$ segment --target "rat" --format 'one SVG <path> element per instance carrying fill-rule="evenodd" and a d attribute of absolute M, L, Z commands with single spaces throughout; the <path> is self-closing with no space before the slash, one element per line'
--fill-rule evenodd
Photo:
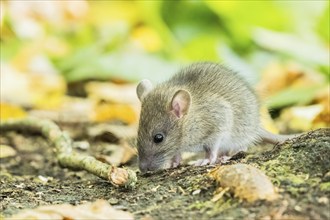
<path fill-rule="evenodd" d="M 262 128 L 260 120 L 260 105 L 256 94 L 252 88 L 235 72 L 221 64 L 206 62 L 197 62 L 184 68 L 168 80 L 155 86 L 148 80 L 141 80 L 136 89 L 137 95 L 141 103 L 141 110 L 138 129 L 137 146 L 139 162 L 139 168 L 142 173 L 178 166 L 181 161 L 181 153 L 186 152 L 205 152 L 205 159 L 199 160 L 196 165 L 216 164 L 222 158 L 239 151 L 245 151 L 250 146 L 263 141 L 274 144 L 292 137 L 292 135 L 275 135 Z"/>

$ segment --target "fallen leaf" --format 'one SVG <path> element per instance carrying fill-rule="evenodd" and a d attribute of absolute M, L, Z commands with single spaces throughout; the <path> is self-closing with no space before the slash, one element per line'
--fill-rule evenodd
<path fill-rule="evenodd" d="M 283 130 L 306 131 L 319 128 L 326 127 L 329 123 L 329 110 L 326 117 L 326 106 L 319 104 L 314 105 L 297 107 L 287 108 L 283 110 L 278 120 L 277 119 L 279 127 Z M 323 114 L 325 116 L 320 116 Z"/>
<path fill-rule="evenodd" d="M 102 155 L 96 156 L 97 159 L 112 165 L 114 166 L 118 166 L 126 163 L 133 158 L 136 154 L 135 150 L 129 146 L 128 145 L 126 142 L 123 141 L 122 140 L 120 144 L 113 144 L 107 145 L 107 151 L 111 151 L 111 154 L 109 155 Z"/>
<path fill-rule="evenodd" d="M 123 142 L 122 141 L 120 145 L 124 150 L 125 148 L 123 155 L 122 155 L 120 164 L 125 164 L 130 161 L 133 157 L 137 155 L 137 153 L 136 149 L 131 147 L 128 143 L 129 142 L 124 141 Z"/>
<path fill-rule="evenodd" d="M 15 156 L 17 154 L 16 150 L 15 150 L 11 147 L 7 145 L 0 145 L 0 158 L 5 158 Z"/>
<path fill-rule="evenodd" d="M 288 105 L 299 104 L 305 104 L 310 102 L 318 93 L 322 88 L 324 84 L 324 78 L 321 74 L 314 72 L 311 70 L 306 71 L 299 66 L 292 63 L 284 65 L 277 62 L 274 62 L 269 65 L 263 73 L 262 77 L 257 86 L 256 89 L 259 95 L 268 107 L 273 108 L 278 108 L 283 107 Z"/>
<path fill-rule="evenodd" d="M 136 84 L 118 84 L 102 82 L 90 82 L 86 84 L 85 88 L 89 98 L 93 100 L 98 101 L 103 100 L 108 102 L 124 104 L 139 104 L 140 103 L 137 97 L 136 92 Z"/>
<path fill-rule="evenodd" d="M 138 113 L 135 108 L 131 105 L 125 104 L 118 104 L 101 102 L 94 105 L 94 114 L 92 117 L 92 121 L 98 122 L 111 121 L 115 121 L 117 120 L 125 123 L 128 124 L 136 123 L 138 118 Z"/>
<path fill-rule="evenodd" d="M 289 71 L 287 67 L 284 66 L 277 62 L 274 62 L 269 65 L 266 68 L 262 75 L 261 79 L 258 84 L 256 89 L 263 99 L 264 98 L 268 97 L 286 88 L 291 84 L 293 83 L 293 81 L 303 76 L 302 72 L 296 71 Z"/>
<path fill-rule="evenodd" d="M 262 105 L 260 110 L 261 120 L 262 127 L 266 129 L 266 130 L 276 134 L 279 133 L 279 129 L 276 127 L 275 123 L 271 117 L 267 108 L 265 105 Z"/>
<path fill-rule="evenodd" d="M 136 139 L 137 131 L 137 127 L 134 125 L 127 126 L 110 124 L 98 124 L 87 128 L 87 133 L 90 138 L 100 140 L 104 142 L 111 143 L 106 145 L 104 150 L 110 153 L 99 155 L 98 154 L 97 159 L 108 163 L 116 166 L 122 164 L 126 163 L 136 156 L 136 150 L 137 149 L 133 148 L 134 144 L 128 144 Z"/>
<path fill-rule="evenodd" d="M 216 191 L 218 191 L 213 197 L 211 201 L 214 202 L 215 202 L 222 198 L 225 193 L 229 190 L 229 187 L 228 187 L 224 189 L 222 188 L 217 188 L 220 189 Z"/>
<path fill-rule="evenodd" d="M 90 122 L 92 117 L 94 113 L 94 104 L 91 100 L 80 98 L 67 96 L 63 96 L 61 102 L 58 106 L 51 109 L 37 109 L 29 111 L 29 115 L 40 118 L 44 119 L 48 119 L 56 122 L 73 123 L 83 123 Z"/>
<path fill-rule="evenodd" d="M 30 67 L 27 69 L 21 68 L 25 71 L 19 71 L 11 65 L 6 64 L 0 65 L 1 77 L 0 97 L 3 102 L 11 103 L 23 106 L 31 107 L 44 108 L 50 109 L 59 106 L 66 91 L 66 85 L 64 80 L 56 71 L 44 72 L 40 73 L 35 71 L 44 71 L 49 68 L 42 65 L 48 65 L 43 63 L 43 58 L 35 58 L 34 65 L 31 60 L 32 67 Z"/>
<path fill-rule="evenodd" d="M 330 103 L 329 105 L 330 99 L 330 86 L 329 84 L 323 89 L 325 90 L 320 91 L 315 98 L 314 102 L 323 106 L 323 109 L 321 113 L 317 115 L 313 122 L 314 125 L 322 124 L 328 126 L 330 125 Z"/>
<path fill-rule="evenodd" d="M 111 124 L 96 124 L 98 125 L 88 127 L 87 130 L 88 136 L 92 137 L 93 138 L 99 138 L 104 137 L 105 140 L 109 141 L 113 140 L 113 143 L 121 139 L 125 139 L 136 138 L 137 132 L 137 127 L 134 125 L 127 126 Z"/>
<path fill-rule="evenodd" d="M 68 204 L 53 205 L 47 206 L 42 206 L 35 209 L 28 209 L 21 212 L 6 219 L 11 220 L 24 219 L 43 220 L 47 219 L 66 220 L 70 219 L 74 220 L 77 219 L 81 220 L 100 219 L 134 219 L 132 214 L 119 210 L 114 209 L 111 205 L 109 205 L 107 201 L 103 200 L 98 200 L 92 203 L 86 203 L 81 205 L 75 206 Z"/>
<path fill-rule="evenodd" d="M 0 120 L 14 119 L 18 119 L 26 117 L 27 114 L 26 114 L 25 110 L 20 107 L 16 105 L 14 105 L 7 103 L 0 103 Z"/>
<path fill-rule="evenodd" d="M 139 114 L 140 107 L 139 101 L 136 95 L 136 84 L 119 84 L 99 82 L 91 82 L 86 84 L 85 88 L 89 99 L 95 102 L 94 109 L 94 113 L 91 120 L 98 122 L 114 120 L 118 120 L 123 122 L 129 124 L 136 122 Z"/>
<path fill-rule="evenodd" d="M 241 199 L 245 199 L 249 202 L 253 202 L 259 200 L 266 200 L 270 201 L 275 199 L 278 197 L 274 187 L 271 182 L 268 178 L 263 172 L 256 168 L 250 165 L 242 164 L 236 164 L 232 165 L 224 166 L 219 166 L 210 172 L 210 176 L 216 180 L 223 189 L 228 187 L 230 192 Z"/>

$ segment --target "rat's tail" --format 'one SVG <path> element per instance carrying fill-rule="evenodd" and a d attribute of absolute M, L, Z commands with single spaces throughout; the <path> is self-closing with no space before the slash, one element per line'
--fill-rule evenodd
<path fill-rule="evenodd" d="M 260 134 L 261 140 L 264 142 L 274 144 L 281 143 L 287 140 L 287 139 L 291 139 L 297 137 L 302 134 L 283 135 L 278 134 L 274 134 L 262 128 L 261 127 Z"/>

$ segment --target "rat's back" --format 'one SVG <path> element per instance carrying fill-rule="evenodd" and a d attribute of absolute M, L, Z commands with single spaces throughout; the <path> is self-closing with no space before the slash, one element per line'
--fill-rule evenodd
<path fill-rule="evenodd" d="M 247 83 L 236 73 L 228 68 L 222 65 L 214 63 L 204 62 L 198 62 L 200 63 L 195 63 L 183 69 L 169 80 L 168 84 L 172 85 L 179 87 L 185 87 L 191 91 L 194 96 L 199 95 L 203 96 L 206 94 L 217 94 L 223 97 L 228 97 L 232 95 L 247 93 L 246 95 L 250 95 L 255 96 L 253 91 Z"/>
<path fill-rule="evenodd" d="M 259 106 L 257 98 L 250 86 L 238 75 L 231 70 L 221 65 L 213 63 L 202 62 L 193 64 L 182 70 L 165 83 L 167 86 L 185 89 L 190 92 L 192 99 L 192 104 L 190 112 L 192 121 L 186 124 L 193 125 L 193 121 L 199 121 L 199 130 L 206 135 L 209 133 L 226 133 L 231 143 L 228 143 L 228 149 L 237 148 L 243 150 L 249 145 L 258 139 L 259 129 Z"/>

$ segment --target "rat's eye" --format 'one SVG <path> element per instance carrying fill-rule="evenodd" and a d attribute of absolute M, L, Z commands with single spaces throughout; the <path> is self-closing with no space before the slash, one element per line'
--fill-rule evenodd
<path fill-rule="evenodd" d="M 156 143 L 159 143 L 163 141 L 164 137 L 162 134 L 159 133 L 155 135 L 153 140 L 155 144 Z"/>

